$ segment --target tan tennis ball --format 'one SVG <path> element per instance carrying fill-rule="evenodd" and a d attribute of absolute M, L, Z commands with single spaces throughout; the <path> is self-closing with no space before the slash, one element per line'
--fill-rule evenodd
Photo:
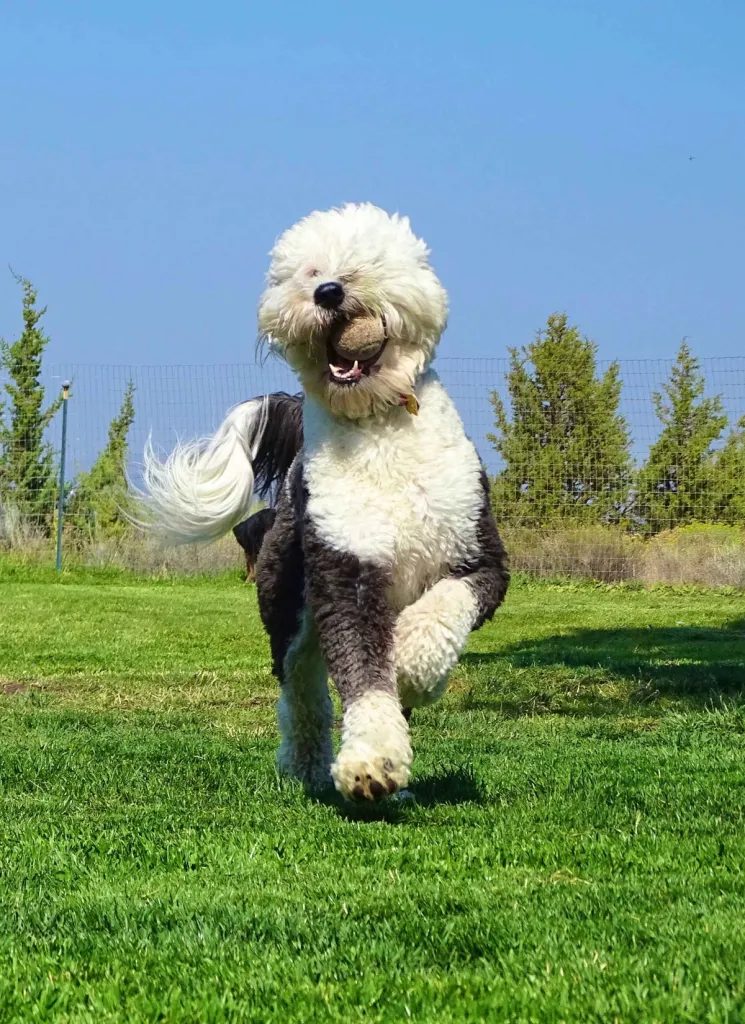
<path fill-rule="evenodd" d="M 378 351 L 385 341 L 385 328 L 379 317 L 358 316 L 344 323 L 333 337 L 333 346 L 339 354 L 349 359 L 358 359 L 363 360 L 372 356 Z"/>

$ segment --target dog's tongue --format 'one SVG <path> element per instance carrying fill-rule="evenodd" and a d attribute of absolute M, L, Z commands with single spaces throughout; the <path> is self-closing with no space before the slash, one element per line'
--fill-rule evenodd
<path fill-rule="evenodd" d="M 349 380 L 358 380 L 362 375 L 362 369 L 360 368 L 358 360 L 355 360 L 352 366 L 347 369 L 329 362 L 329 367 L 333 374 L 338 378 Z"/>

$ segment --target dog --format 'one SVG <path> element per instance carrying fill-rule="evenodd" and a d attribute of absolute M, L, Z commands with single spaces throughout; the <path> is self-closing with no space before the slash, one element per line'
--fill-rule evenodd
<path fill-rule="evenodd" d="M 278 769 L 312 789 L 331 781 L 349 799 L 377 801 L 407 786 L 412 762 L 408 712 L 439 699 L 471 631 L 490 619 L 505 597 L 509 579 L 507 559 L 492 513 L 486 472 L 453 404 L 431 366 L 448 314 L 448 298 L 429 261 L 429 249 L 413 232 L 408 219 L 367 204 L 352 204 L 308 216 L 278 237 L 258 310 L 259 338 L 292 367 L 304 388 L 301 395 L 270 394 L 234 407 L 213 438 L 180 445 L 162 462 L 148 445 L 144 466 L 146 517 L 164 539 L 175 543 L 215 540 L 245 517 L 256 494 L 277 493 L 275 519 L 263 539 L 256 566 L 259 611 L 270 640 L 273 670 L 280 683 Z M 343 714 L 341 747 L 334 758 L 329 675 L 339 692 Z"/>
<path fill-rule="evenodd" d="M 255 564 L 265 535 L 273 525 L 276 515 L 276 509 L 269 507 L 260 510 L 233 528 L 233 535 L 244 552 L 246 564 L 246 582 L 255 582 Z"/>

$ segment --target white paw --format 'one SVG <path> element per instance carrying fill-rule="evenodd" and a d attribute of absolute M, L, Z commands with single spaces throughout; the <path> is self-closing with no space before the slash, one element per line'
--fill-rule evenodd
<path fill-rule="evenodd" d="M 331 771 L 336 788 L 348 799 L 377 801 L 398 791 L 408 783 L 410 765 L 379 754 L 371 747 L 358 746 L 350 750 L 342 747 Z"/>
<path fill-rule="evenodd" d="M 470 587 L 461 580 L 442 580 L 416 602 L 400 613 L 396 622 L 394 640 L 394 654 L 400 699 L 405 707 L 417 707 L 432 703 L 441 697 L 446 687 L 449 674 L 456 663 L 469 634 L 475 617 L 476 601 Z"/>
<path fill-rule="evenodd" d="M 342 728 L 342 745 L 331 772 L 336 787 L 347 799 L 368 800 L 379 800 L 396 792 L 407 785 L 412 758 L 408 727 L 396 698 L 380 691 L 373 691 L 353 702 L 345 713 Z"/>
<path fill-rule="evenodd" d="M 443 633 L 439 624 L 430 620 L 422 622 L 402 621 L 408 609 L 404 609 L 399 618 L 396 629 L 395 659 L 399 698 L 404 706 L 414 708 L 433 703 L 441 697 L 447 685 L 449 673 L 457 661 L 459 652 Z M 410 618 L 417 619 L 418 615 Z"/>

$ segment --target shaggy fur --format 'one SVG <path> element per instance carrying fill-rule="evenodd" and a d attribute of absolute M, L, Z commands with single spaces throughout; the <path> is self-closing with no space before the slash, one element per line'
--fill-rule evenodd
<path fill-rule="evenodd" d="M 311 215 L 283 235 L 276 244 L 259 310 L 259 328 L 267 343 L 294 368 L 302 384 L 305 398 L 276 395 L 252 400 L 232 411 L 213 439 L 177 448 L 163 464 L 146 452 L 147 503 L 151 520 L 169 540 L 208 540 L 228 530 L 247 514 L 254 493 L 276 493 L 276 517 L 260 548 L 256 568 L 260 612 L 270 639 L 274 671 L 281 685 L 279 769 L 315 786 L 330 778 L 347 797 L 376 800 L 407 785 L 412 758 L 407 712 L 439 698 L 471 630 L 490 618 L 504 597 L 508 582 L 507 560 L 491 514 L 486 475 L 454 406 L 429 365 L 446 322 L 447 298 L 428 261 L 428 251 L 404 219 L 363 204 Z M 341 748 L 332 764 L 329 674 L 340 695 L 343 715 Z M 377 319 L 378 328 L 365 332 L 339 329 L 359 317 Z M 367 346 L 355 351 L 349 340 L 367 333 Z"/>

